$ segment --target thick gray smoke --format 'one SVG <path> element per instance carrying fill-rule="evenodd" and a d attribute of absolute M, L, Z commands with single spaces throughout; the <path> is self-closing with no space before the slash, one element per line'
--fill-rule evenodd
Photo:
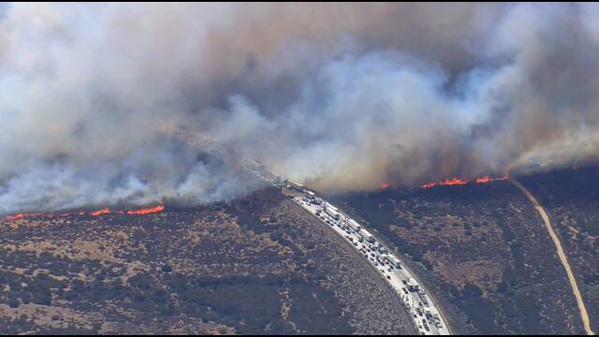
<path fill-rule="evenodd" d="M 330 191 L 367 190 L 386 182 L 398 185 L 412 185 L 445 177 L 502 174 L 510 169 L 565 165 L 598 157 L 599 147 L 599 5 L 550 4 L 539 5 L 435 4 L 11 4 L 0 7 L 0 213 L 28 210 L 61 209 L 122 203 L 143 204 L 170 198 L 194 204 L 229 199 L 255 188 L 256 182 L 243 175 L 236 152 L 258 160 L 274 173 Z M 225 155 L 215 159 L 189 139 L 177 138 L 173 130 L 184 128 Z"/>

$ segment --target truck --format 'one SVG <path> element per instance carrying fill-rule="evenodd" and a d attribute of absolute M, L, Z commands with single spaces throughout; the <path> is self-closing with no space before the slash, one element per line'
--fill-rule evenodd
<path fill-rule="evenodd" d="M 365 230 L 361 229 L 357 231 L 360 236 L 369 243 L 372 244 L 377 241 L 375 239 L 370 233 L 369 233 Z"/>
<path fill-rule="evenodd" d="M 351 219 L 350 218 L 347 222 L 347 223 L 354 231 L 359 232 L 361 230 L 361 226 L 355 220 Z"/>
<path fill-rule="evenodd" d="M 341 219 L 340 218 L 340 214 L 338 209 L 330 204 L 325 202 L 324 204 L 323 202 L 323 208 L 326 213 L 333 218 L 337 220 Z"/>

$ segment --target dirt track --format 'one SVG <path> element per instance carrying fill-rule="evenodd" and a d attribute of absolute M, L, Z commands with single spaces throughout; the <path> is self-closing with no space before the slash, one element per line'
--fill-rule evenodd
<path fill-rule="evenodd" d="M 573 292 L 577 302 L 585 331 L 587 335 L 595 335 L 590 325 L 590 319 L 580 291 L 566 255 L 563 249 L 559 238 L 555 232 L 552 225 L 548 214 L 543 207 L 527 188 L 511 177 L 510 181 L 524 193 L 534 206 L 537 211 L 541 216 L 552 240 L 556 248 L 558 256 L 565 270 Z"/>

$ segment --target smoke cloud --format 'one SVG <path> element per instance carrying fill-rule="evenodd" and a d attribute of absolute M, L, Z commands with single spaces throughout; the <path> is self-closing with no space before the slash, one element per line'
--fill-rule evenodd
<path fill-rule="evenodd" d="M 151 203 L 167 199 L 193 204 L 230 199 L 259 187 L 260 182 L 243 171 L 241 154 L 259 161 L 276 174 L 328 191 L 369 190 L 384 182 L 408 186 L 455 175 L 468 177 L 556 166 L 597 159 L 599 148 L 599 6 L 577 4 L 161 4 L 0 4 L 0 213 L 34 210 L 54 210 L 102 205 Z M 176 135 L 182 128 L 188 132 L 184 140 Z"/>

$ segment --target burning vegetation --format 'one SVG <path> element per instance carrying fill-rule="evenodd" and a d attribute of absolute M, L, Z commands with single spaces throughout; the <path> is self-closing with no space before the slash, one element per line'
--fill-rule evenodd
<path fill-rule="evenodd" d="M 440 186 L 461 186 L 469 184 L 485 184 L 497 181 L 502 181 L 510 178 L 507 176 L 494 177 L 488 176 L 485 176 L 472 179 L 466 179 L 455 177 L 448 178 L 441 181 L 425 183 L 420 187 L 424 189 L 429 189 Z M 393 186 L 389 183 L 385 182 L 380 185 L 380 190 L 383 191 L 390 190 Z"/>
<path fill-rule="evenodd" d="M 384 191 L 389 189 L 393 186 L 389 183 L 385 183 L 387 182 L 380 184 L 380 190 Z"/>
<path fill-rule="evenodd" d="M 161 204 L 155 207 L 148 208 L 136 210 L 130 210 L 125 213 L 128 215 L 146 215 L 159 213 L 163 212 L 165 208 L 164 205 Z"/>
<path fill-rule="evenodd" d="M 98 217 L 112 214 L 131 215 L 147 215 L 160 213 L 164 212 L 165 208 L 164 204 L 160 204 L 156 206 L 133 210 L 125 210 L 113 211 L 109 208 L 105 208 L 100 210 L 88 212 L 81 211 L 79 212 L 68 212 L 56 214 L 54 213 L 21 213 L 7 216 L 2 219 L 9 222 L 20 220 L 35 219 L 51 219 L 59 217 L 68 217 L 77 215 L 80 216 L 85 216 Z"/>
<path fill-rule="evenodd" d="M 111 214 L 111 210 L 108 208 L 104 208 L 104 209 L 89 213 L 91 214 L 89 215 L 96 216 L 100 216 L 104 215 Z"/>
<path fill-rule="evenodd" d="M 507 176 L 497 177 L 496 178 L 489 176 L 485 176 L 483 177 L 479 177 L 473 180 L 462 179 L 455 177 L 451 178 L 438 182 L 432 182 L 421 185 L 423 189 L 430 189 L 439 186 L 457 186 L 471 184 L 469 183 L 481 184 L 492 183 L 490 182 L 506 180 L 509 178 Z"/>

